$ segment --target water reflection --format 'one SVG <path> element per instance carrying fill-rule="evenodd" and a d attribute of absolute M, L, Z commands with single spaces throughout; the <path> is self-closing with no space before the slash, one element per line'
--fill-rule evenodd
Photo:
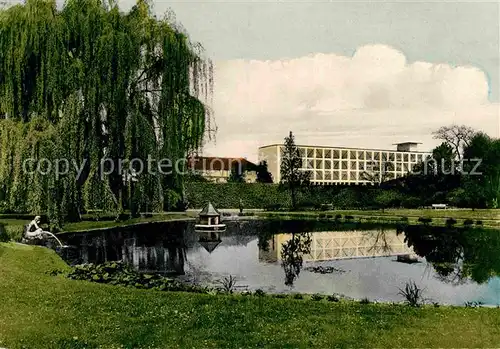
<path fill-rule="evenodd" d="M 407 245 L 404 240 L 393 230 L 380 229 L 371 231 L 330 231 L 283 234 L 275 234 L 265 243 L 260 243 L 259 256 L 260 261 L 273 262 L 280 261 L 285 273 L 285 284 L 291 287 L 299 275 L 305 261 L 327 261 L 343 259 L 364 258 L 388 256 L 410 255 L 414 253 L 412 248 Z"/>
<path fill-rule="evenodd" d="M 404 231 L 405 241 L 419 256 L 424 257 L 433 267 L 442 281 L 457 284 L 465 283 L 469 278 L 480 284 L 485 283 L 493 277 L 500 275 L 500 232 L 485 229 L 434 227 L 422 225 L 420 226 L 408 226 Z"/>
<path fill-rule="evenodd" d="M 444 228 L 425 226 L 407 226 L 400 229 L 384 227 L 346 226 L 310 221 L 257 221 L 230 223 L 226 232 L 212 236 L 205 236 L 195 233 L 191 223 L 174 223 L 131 229 L 115 229 L 111 231 L 82 234 L 66 235 L 63 240 L 65 244 L 77 246 L 75 258 L 79 263 L 118 260 L 128 261 L 141 271 L 156 272 L 180 275 L 200 283 L 209 283 L 231 275 L 237 277 L 239 285 L 254 289 L 260 288 L 268 292 L 291 292 L 291 285 L 296 292 L 331 294 L 335 292 L 358 298 L 389 300 L 400 300 L 396 290 L 410 280 L 416 280 L 421 287 L 429 290 L 429 297 L 439 302 L 461 304 L 465 301 L 482 301 L 488 304 L 496 303 L 500 294 L 500 278 L 494 278 L 500 274 L 500 232 L 481 229 Z M 397 259 L 389 256 L 402 256 L 417 254 L 421 263 L 411 264 L 396 263 Z"/>

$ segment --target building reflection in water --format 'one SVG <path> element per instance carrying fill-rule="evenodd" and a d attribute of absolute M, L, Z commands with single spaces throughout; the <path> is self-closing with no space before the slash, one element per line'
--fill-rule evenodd
<path fill-rule="evenodd" d="M 302 255 L 303 261 L 324 261 L 342 259 L 363 258 L 389 256 L 406 255 L 414 253 L 412 248 L 408 247 L 404 239 L 404 235 L 397 235 L 396 231 L 375 230 L 371 231 L 338 231 L 316 232 L 308 233 L 310 236 L 310 242 L 309 253 Z M 292 239 L 293 234 L 277 234 L 268 240 L 268 250 L 263 248 L 259 249 L 259 260 L 267 262 L 276 262 L 281 261 L 283 257 L 281 253 L 283 246 Z"/>
<path fill-rule="evenodd" d="M 325 232 L 276 234 L 262 246 L 267 246 L 259 248 L 259 260 L 266 262 L 281 262 L 285 275 L 285 285 L 291 286 L 298 277 L 303 266 L 303 262 L 311 262 L 346 259 L 391 256 L 404 256 L 413 255 L 413 249 L 407 246 L 404 240 L 404 236 L 398 235 L 396 231 L 388 232 L 382 229 L 371 231 L 329 231 Z"/>

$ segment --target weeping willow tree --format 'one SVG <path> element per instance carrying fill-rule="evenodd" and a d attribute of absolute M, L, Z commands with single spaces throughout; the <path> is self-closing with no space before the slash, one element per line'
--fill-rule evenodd
<path fill-rule="evenodd" d="M 148 1 L 138 0 L 128 13 L 120 12 L 116 1 L 84 0 L 69 0 L 58 9 L 54 0 L 28 0 L 0 11 L 0 180 L 2 184 L 0 198 L 3 208 L 22 212 L 47 213 L 54 225 L 66 220 L 77 220 L 83 210 L 119 211 L 129 208 L 133 213 L 170 208 L 172 195 L 184 201 L 183 177 L 179 170 L 185 170 L 184 159 L 201 148 L 205 139 L 213 136 L 215 129 L 209 106 L 213 89 L 213 70 L 211 62 L 204 57 L 201 45 L 191 42 L 187 34 L 167 18 L 157 19 Z M 149 173 L 143 166 L 149 159 L 168 159 L 174 165 L 169 174 L 160 173 L 154 165 Z M 65 171 L 54 172 L 55 159 L 67 159 L 70 165 Z M 131 169 L 138 173 L 135 181 L 124 180 Z M 52 167 L 44 159 L 50 159 Z"/>

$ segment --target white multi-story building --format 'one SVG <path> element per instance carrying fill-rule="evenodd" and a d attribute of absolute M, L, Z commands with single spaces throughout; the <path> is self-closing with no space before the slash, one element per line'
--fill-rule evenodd
<path fill-rule="evenodd" d="M 378 177 L 382 180 L 390 180 L 403 176 L 412 170 L 416 164 L 424 161 L 432 153 L 416 151 L 417 143 L 413 142 L 397 143 L 397 150 L 370 149 L 337 147 L 297 145 L 302 161 L 302 171 L 310 171 L 310 179 L 312 184 L 361 184 L 374 183 L 373 178 Z M 273 180 L 276 184 L 281 181 L 280 170 L 284 144 L 274 144 L 265 146 L 259 148 L 259 161 L 267 161 L 269 172 L 273 175 Z"/>

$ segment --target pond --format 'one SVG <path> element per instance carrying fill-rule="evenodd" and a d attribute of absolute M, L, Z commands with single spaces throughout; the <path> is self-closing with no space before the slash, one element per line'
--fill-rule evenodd
<path fill-rule="evenodd" d="M 298 220 L 294 221 L 251 221 L 229 222 L 226 231 L 211 239 L 196 233 L 192 222 L 153 223 L 137 227 L 117 228 L 96 232 L 66 234 L 61 237 L 64 243 L 75 247 L 66 251 L 65 258 L 73 264 L 122 260 L 132 264 L 140 271 L 162 273 L 176 277 L 188 282 L 213 286 L 226 277 L 236 277 L 238 289 L 256 290 L 260 289 L 268 293 L 319 293 L 327 295 L 337 294 L 356 299 L 367 298 L 372 301 L 402 301 L 399 289 L 412 280 L 422 289 L 428 302 L 461 305 L 467 302 L 480 302 L 486 305 L 500 305 L 500 231 L 477 228 L 451 227 L 433 227 L 424 225 L 404 226 L 379 226 L 371 224 L 340 224 L 324 221 Z M 416 257 L 409 263 L 400 262 L 402 257 Z"/>

